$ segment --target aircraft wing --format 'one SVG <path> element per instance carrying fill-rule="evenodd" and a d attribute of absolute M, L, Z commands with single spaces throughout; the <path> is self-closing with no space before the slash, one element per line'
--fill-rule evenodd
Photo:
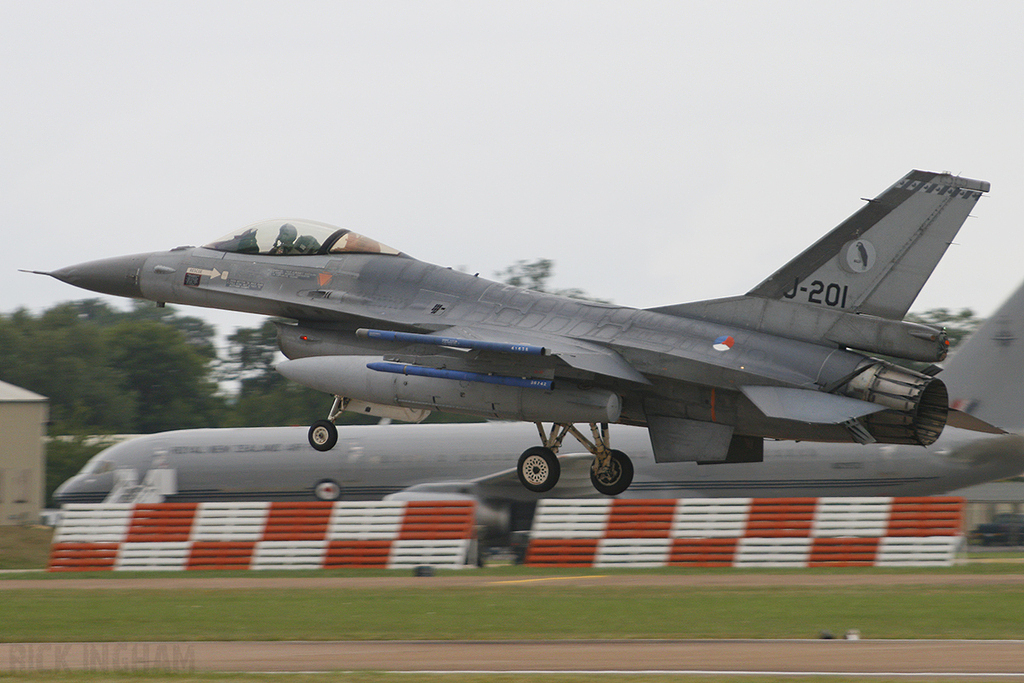
<path fill-rule="evenodd" d="M 383 340 L 423 349 L 422 354 L 431 347 L 441 347 L 451 350 L 476 351 L 479 362 L 494 364 L 501 373 L 501 366 L 507 366 L 509 374 L 518 374 L 517 369 L 529 366 L 528 356 L 556 358 L 576 369 L 643 385 L 651 383 L 615 350 L 593 343 L 558 335 L 504 328 L 455 326 L 428 335 L 365 329 L 357 331 L 358 336 Z M 403 352 L 402 357 L 414 361 L 418 353 L 412 349 L 412 355 Z"/>
<path fill-rule="evenodd" d="M 517 476 L 516 468 L 512 467 L 469 480 L 432 482 L 416 484 L 387 496 L 384 500 L 431 500 L 475 498 L 479 499 L 498 498 L 513 500 L 535 499 L 536 494 L 531 494 L 524 489 Z M 561 472 L 557 489 L 545 493 L 546 497 L 591 497 L 595 494 L 590 479 L 590 471 L 594 456 L 584 453 L 575 453 L 558 456 Z"/>
<path fill-rule="evenodd" d="M 534 359 L 558 359 L 572 368 L 649 387 L 651 382 L 614 349 L 590 342 L 567 337 L 517 329 L 461 326 L 447 328 L 429 335 L 364 329 L 357 332 L 358 336 L 403 344 L 401 351 L 385 356 L 400 363 L 373 363 L 372 369 L 400 373 L 462 379 L 457 368 L 471 371 L 463 378 L 478 381 L 492 381 L 495 377 L 481 373 L 493 373 L 508 381 L 540 388 L 543 381 L 545 364 Z M 809 423 L 842 424 L 884 409 L 882 405 L 812 389 L 764 385 L 753 381 L 738 388 L 767 416 Z M 757 362 L 735 354 L 714 353 L 707 351 L 679 348 L 661 352 L 664 360 L 658 374 L 700 382 L 699 372 L 711 369 L 728 370 L 751 370 L 751 378 L 807 383 L 806 378 L 788 377 L 769 365 L 759 366 Z M 438 353 L 437 348 L 444 348 L 443 370 L 432 370 L 430 356 Z M 477 353 L 461 364 L 448 361 L 458 351 Z"/>

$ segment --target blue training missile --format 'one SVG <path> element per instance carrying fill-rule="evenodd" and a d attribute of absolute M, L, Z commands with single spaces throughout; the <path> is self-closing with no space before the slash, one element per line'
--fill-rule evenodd
<path fill-rule="evenodd" d="M 431 335 L 361 328 L 356 331 L 356 335 L 361 338 L 408 343 L 416 343 L 469 349 L 533 355 L 546 355 L 546 350 L 543 346 L 466 339 L 451 337 L 440 337 Z"/>

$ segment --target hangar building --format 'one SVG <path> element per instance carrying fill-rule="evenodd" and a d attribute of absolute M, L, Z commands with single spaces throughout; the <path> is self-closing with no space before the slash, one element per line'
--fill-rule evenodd
<path fill-rule="evenodd" d="M 4 382 L 0 382 L 0 525 L 23 524 L 38 524 L 44 501 L 45 473 L 45 455 L 44 438 L 46 434 L 49 408 L 47 398 Z"/>

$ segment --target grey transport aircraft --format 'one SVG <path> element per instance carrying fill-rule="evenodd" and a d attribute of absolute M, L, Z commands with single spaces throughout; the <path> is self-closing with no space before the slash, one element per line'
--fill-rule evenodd
<path fill-rule="evenodd" d="M 131 481 L 161 481 L 151 470 L 173 471 L 172 487 L 162 499 L 168 502 L 211 501 L 469 499 L 478 502 L 478 521 L 494 534 L 528 528 L 536 501 L 543 497 L 588 497 L 596 495 L 588 477 L 592 458 L 587 452 L 559 454 L 562 476 L 556 488 L 542 494 L 523 489 L 509 460 L 509 446 L 530 435 L 533 426 L 525 423 L 505 423 L 343 426 L 337 447 L 326 453 L 310 448 L 305 427 L 181 430 L 138 437 L 111 447 L 94 456 L 78 474 L 64 482 L 54 494 L 59 503 L 93 503 L 108 500 L 122 471 L 133 470 Z M 704 466 L 692 462 L 655 464 L 645 429 L 624 425 L 616 434 L 617 442 L 631 449 L 636 469 L 634 482 L 622 498 L 930 495 L 1024 473 L 1024 437 L 1013 435 L 982 435 L 951 428 L 932 446 L 834 444 L 768 442 L 763 462 Z"/>
<path fill-rule="evenodd" d="M 576 300 L 518 288 L 426 263 L 355 232 L 304 220 L 269 220 L 235 231 L 206 245 L 94 261 L 44 273 L 71 284 L 109 294 L 279 316 L 295 322 L 279 325 L 279 345 L 288 359 L 277 368 L 290 379 L 335 396 L 328 418 L 311 425 L 307 440 L 315 450 L 330 452 L 340 437 L 333 421 L 344 409 L 416 422 L 433 409 L 536 424 L 542 445 L 523 451 L 516 468 L 517 479 L 532 492 L 550 491 L 559 480 L 562 463 L 556 454 L 569 434 L 592 455 L 589 477 L 599 493 L 622 494 L 634 479 L 635 465 L 623 451 L 610 447 L 610 422 L 645 427 L 656 463 L 734 463 L 764 461 L 766 440 L 930 446 L 948 425 L 990 429 L 983 421 L 951 408 L 941 379 L 869 355 L 935 363 L 944 360 L 949 343 L 943 330 L 901 320 L 989 183 L 940 173 L 912 171 L 743 296 L 642 310 Z"/>

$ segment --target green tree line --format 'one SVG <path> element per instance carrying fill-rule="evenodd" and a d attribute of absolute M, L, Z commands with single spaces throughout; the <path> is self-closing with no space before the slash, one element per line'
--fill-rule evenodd
<path fill-rule="evenodd" d="M 270 320 L 255 328 L 240 328 L 228 337 L 226 348 L 217 349 L 215 329 L 200 318 L 184 316 L 171 307 L 159 308 L 140 302 L 124 312 L 97 300 L 86 300 L 61 304 L 36 315 L 24 309 L 0 316 L 0 380 L 48 397 L 50 414 L 49 435 L 56 438 L 47 445 L 46 495 L 50 506 L 52 491 L 102 448 L 85 438 L 90 435 L 151 433 L 184 428 L 303 425 L 326 415 L 330 402 L 329 396 L 291 383 L 272 369 L 277 357 L 276 331 Z M 338 422 L 366 423 L 372 419 L 352 413 Z"/>

